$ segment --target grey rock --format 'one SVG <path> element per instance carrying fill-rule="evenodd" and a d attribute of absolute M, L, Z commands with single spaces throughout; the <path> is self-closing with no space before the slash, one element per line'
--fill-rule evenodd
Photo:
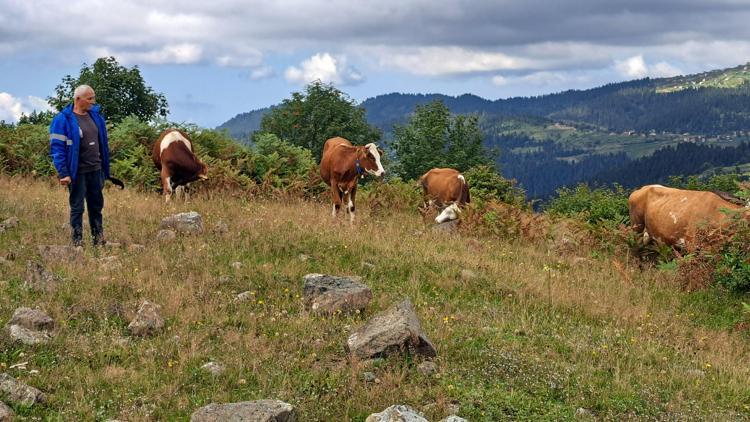
<path fill-rule="evenodd" d="M 578 407 L 576 411 L 576 417 L 581 418 L 589 418 L 594 416 L 591 411 L 581 407 Z"/>
<path fill-rule="evenodd" d="M 46 396 L 39 390 L 33 387 L 28 386 L 22 382 L 18 381 L 9 375 L 4 373 L 0 373 L 0 392 L 4 393 L 5 396 L 8 401 L 26 406 L 31 406 L 37 403 L 44 403 L 46 400 Z"/>
<path fill-rule="evenodd" d="M 9 422 L 13 420 L 15 415 L 11 408 L 4 403 L 0 401 L 0 422 Z"/>
<path fill-rule="evenodd" d="M 374 373 L 369 371 L 363 373 L 363 380 L 366 382 L 370 383 L 375 382 L 376 378 L 377 379 Z"/>
<path fill-rule="evenodd" d="M 160 306 L 145 300 L 140 307 L 135 317 L 128 326 L 128 328 L 131 334 L 136 336 L 145 337 L 153 335 L 163 330 L 165 323 L 159 312 L 160 310 Z"/>
<path fill-rule="evenodd" d="M 208 372 L 213 376 L 217 376 L 221 374 L 225 371 L 225 367 L 222 365 L 216 362 L 209 362 L 201 366 L 202 369 Z"/>
<path fill-rule="evenodd" d="M 33 330 L 17 325 L 8 325 L 7 327 L 9 335 L 13 341 L 16 341 L 28 345 L 44 344 L 49 342 L 52 337 L 50 332 Z"/>
<path fill-rule="evenodd" d="M 52 330 L 54 327 L 54 320 L 41 310 L 24 307 L 20 307 L 15 310 L 13 315 L 7 324 L 8 326 L 13 325 L 17 325 L 32 330 Z"/>
<path fill-rule="evenodd" d="M 455 220 L 451 220 L 441 223 L 434 224 L 432 227 L 432 232 L 448 233 L 456 232 L 461 221 L 457 219 Z"/>
<path fill-rule="evenodd" d="M 200 214 L 194 211 L 191 211 L 186 213 L 181 213 L 164 218 L 161 222 L 160 229 L 172 229 L 179 233 L 194 234 L 203 233 L 203 227 L 202 218 Z"/>
<path fill-rule="evenodd" d="M 253 299 L 253 295 L 250 291 L 246 291 L 237 295 L 234 300 L 235 303 L 239 303 L 249 301 Z"/>
<path fill-rule="evenodd" d="M 297 422 L 296 410 L 290 404 L 277 400 L 258 400 L 242 402 L 223 404 L 212 403 L 197 410 L 191 415 L 191 422 Z"/>
<path fill-rule="evenodd" d="M 0 226 L 4 229 L 9 229 L 17 227 L 19 225 L 20 221 L 17 217 L 13 216 L 8 218 L 1 223 L 0 222 Z"/>
<path fill-rule="evenodd" d="M 375 265 L 371 263 L 366 261 L 362 261 L 361 263 L 363 268 L 366 268 L 371 270 L 376 268 L 376 266 Z"/>
<path fill-rule="evenodd" d="M 418 371 L 424 375 L 429 376 L 437 372 L 437 366 L 434 362 L 430 361 L 425 361 L 418 365 Z"/>
<path fill-rule="evenodd" d="M 465 419 L 455 415 L 452 415 L 445 418 L 438 422 L 469 422 Z"/>
<path fill-rule="evenodd" d="M 52 291 L 62 280 L 61 278 L 46 270 L 43 265 L 34 261 L 27 261 L 26 272 L 26 278 L 24 284 L 25 288 L 37 291 Z"/>
<path fill-rule="evenodd" d="M 375 413 L 368 416 L 365 422 L 427 422 L 429 421 L 416 410 L 406 405 L 393 405 L 379 413 Z"/>
<path fill-rule="evenodd" d="M 70 245 L 40 245 L 38 248 L 39 253 L 43 260 L 48 263 L 52 262 L 67 261 L 65 262 L 80 260 L 83 256 L 83 248 L 79 246 L 75 247 Z"/>
<path fill-rule="evenodd" d="M 167 229 L 163 229 L 158 232 L 156 236 L 157 240 L 163 243 L 169 242 L 175 239 L 176 237 L 176 232 L 172 230 Z"/>
<path fill-rule="evenodd" d="M 364 310 L 372 299 L 372 293 L 369 287 L 359 282 L 359 278 L 342 277 L 319 274 L 309 274 L 304 277 L 303 300 L 306 307 L 314 312 L 322 313 L 349 312 Z"/>
<path fill-rule="evenodd" d="M 231 268 L 238 269 L 242 268 L 243 264 L 241 262 L 237 261 L 230 263 Z"/>
<path fill-rule="evenodd" d="M 213 230 L 214 233 L 222 235 L 225 234 L 229 232 L 229 228 L 227 224 L 224 221 L 220 220 L 214 225 Z"/>
<path fill-rule="evenodd" d="M 365 324 L 349 336 L 346 345 L 347 350 L 361 359 L 365 359 L 393 353 L 407 351 L 429 357 L 436 357 L 436 349 L 423 332 L 420 323 L 410 300 L 407 299 L 376 315 Z"/>

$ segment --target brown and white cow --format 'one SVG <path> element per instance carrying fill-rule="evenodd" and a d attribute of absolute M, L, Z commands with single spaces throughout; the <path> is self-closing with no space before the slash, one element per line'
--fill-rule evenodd
<path fill-rule="evenodd" d="M 184 194 L 187 201 L 187 193 L 184 188 L 190 183 L 197 180 L 207 179 L 207 166 L 196 157 L 193 151 L 192 143 L 187 134 L 178 129 L 171 128 L 163 131 L 155 143 L 152 150 L 152 156 L 155 166 L 161 171 L 161 180 L 166 203 L 170 201 L 172 192 L 176 191 L 178 195 L 181 190 Z"/>
<path fill-rule="evenodd" d="M 740 210 L 744 207 L 725 200 L 714 192 L 684 190 L 666 187 L 659 185 L 647 185 L 633 192 L 629 197 L 628 202 L 631 227 L 638 233 L 643 232 L 645 243 L 651 238 L 668 245 L 678 247 L 694 247 L 695 236 L 699 228 L 718 229 L 726 228 L 731 219 L 727 210 Z"/>
<path fill-rule="evenodd" d="M 433 168 L 420 177 L 418 183 L 422 188 L 424 196 L 430 203 L 445 208 L 435 219 L 436 223 L 440 223 L 458 218 L 460 212 L 460 208 L 470 201 L 469 187 L 463 175 L 455 169 L 447 168 Z"/>
<path fill-rule="evenodd" d="M 347 202 L 346 210 L 349 215 L 351 224 L 354 220 L 355 202 L 358 180 L 368 174 L 381 178 L 385 173 L 380 160 L 381 155 L 377 147 L 373 142 L 363 146 L 353 146 L 347 139 L 340 137 L 335 137 L 325 141 L 320 167 L 320 173 L 324 182 L 330 186 L 333 204 L 332 216 L 335 217 L 343 202 Z"/>

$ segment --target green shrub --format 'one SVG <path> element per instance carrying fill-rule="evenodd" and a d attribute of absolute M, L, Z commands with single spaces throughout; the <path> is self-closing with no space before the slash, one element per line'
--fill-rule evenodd
<path fill-rule="evenodd" d="M 517 186 L 515 180 L 504 179 L 492 166 L 484 165 L 479 165 L 469 169 L 463 173 L 470 188 L 470 193 L 472 201 L 483 202 L 494 200 L 517 206 L 524 206 L 526 202 L 525 193 L 522 188 Z"/>
<path fill-rule="evenodd" d="M 730 237 L 721 243 L 721 248 L 719 252 L 716 256 L 714 278 L 717 284 L 733 292 L 746 292 L 750 291 L 750 224 L 743 218 L 737 217 L 734 222 L 734 234 Z"/>
<path fill-rule="evenodd" d="M 594 226 L 605 226 L 614 228 L 621 224 L 629 224 L 628 200 L 628 194 L 621 186 L 615 185 L 612 189 L 602 188 L 591 189 L 587 184 L 580 184 L 573 188 L 562 188 L 558 190 L 558 197 L 554 199 L 547 205 L 546 209 L 551 215 L 571 217 L 582 220 Z"/>
<path fill-rule="evenodd" d="M 265 133 L 255 136 L 253 152 L 254 150 L 255 177 L 258 181 L 271 186 L 277 188 L 307 180 L 311 171 L 316 165 L 311 152 L 305 148 L 293 145 L 280 139 L 274 134 Z"/>

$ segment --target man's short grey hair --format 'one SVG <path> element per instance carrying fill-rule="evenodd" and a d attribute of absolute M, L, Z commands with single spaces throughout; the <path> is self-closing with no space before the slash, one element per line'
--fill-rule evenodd
<path fill-rule="evenodd" d="M 85 94 L 89 91 L 94 92 L 93 88 L 92 88 L 88 85 L 83 84 L 75 88 L 74 95 L 74 99 L 82 97 Z"/>

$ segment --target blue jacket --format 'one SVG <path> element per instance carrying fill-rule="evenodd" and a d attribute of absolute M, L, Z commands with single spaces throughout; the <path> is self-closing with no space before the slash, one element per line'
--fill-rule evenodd
<path fill-rule="evenodd" d="M 79 155 L 81 132 L 73 112 L 73 105 L 71 104 L 55 116 L 50 126 L 50 154 L 60 179 L 69 175 L 74 183 L 78 176 Z M 110 177 L 110 165 L 109 158 L 108 137 L 104 118 L 99 114 L 100 106 L 95 104 L 89 112 L 98 129 L 101 164 L 105 180 Z"/>

